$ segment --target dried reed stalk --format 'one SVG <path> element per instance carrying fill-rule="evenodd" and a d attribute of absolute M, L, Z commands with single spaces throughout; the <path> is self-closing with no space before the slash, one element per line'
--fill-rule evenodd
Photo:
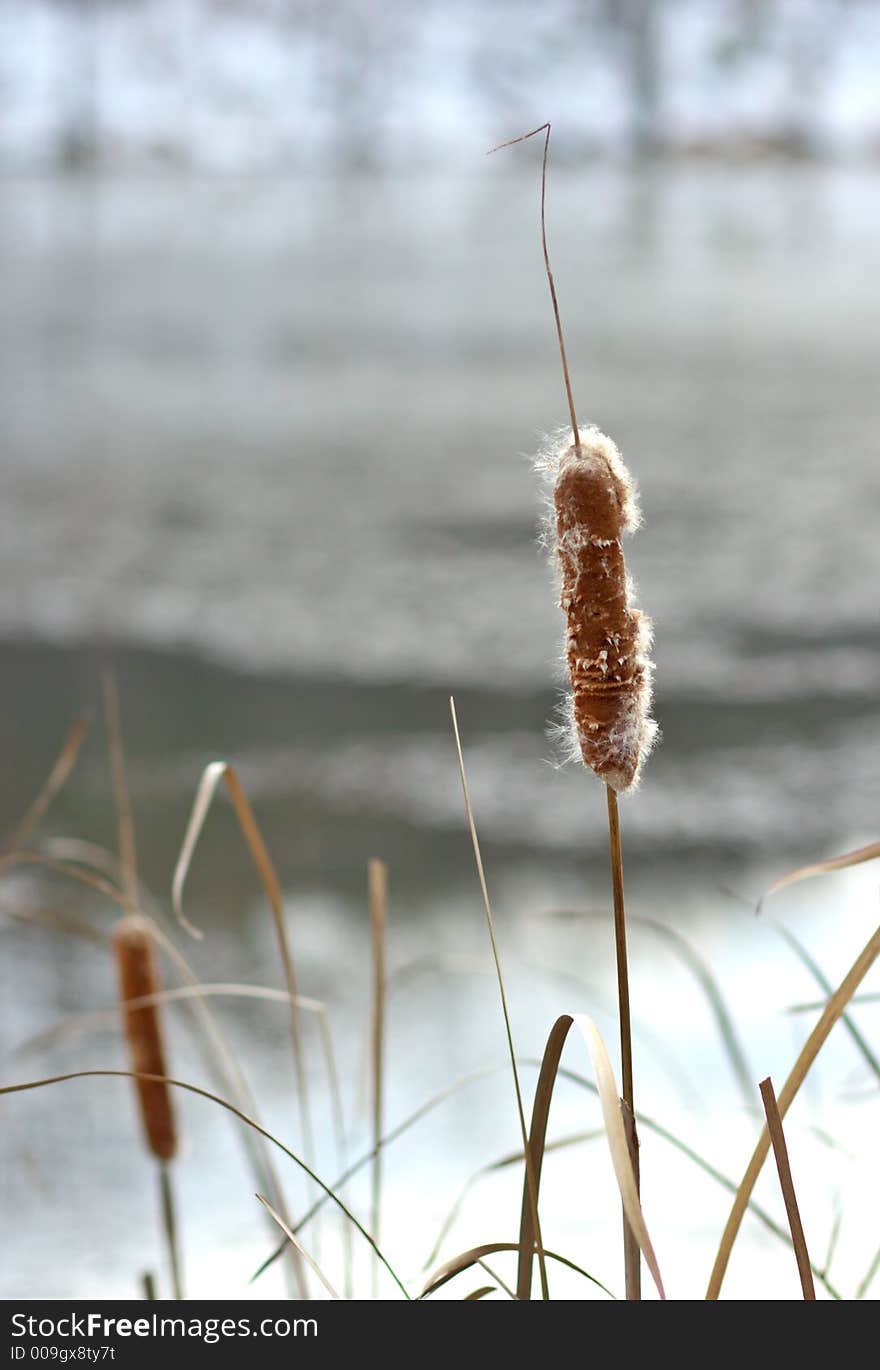
<path fill-rule="evenodd" d="M 526 1123 L 521 1086 L 494 920 L 471 801 L 460 736 L 454 698 L 450 697 L 450 708 L 466 813 L 477 872 L 483 900 L 499 991 L 507 1041 L 525 1161 L 525 1188 L 527 1195 L 532 1237 L 538 1256 L 542 1295 L 545 1301 L 549 1299 L 549 1285 L 538 1210 L 538 1188 L 533 1150 Z M 523 1297 L 529 1299 L 531 1280 Z M 530 1259 L 533 1247 L 529 1245 L 528 1254 Z"/>
<path fill-rule="evenodd" d="M 759 1086 L 784 1201 L 804 1299 L 815 1302 L 816 1296 L 811 1266 L 792 1177 L 784 1132 L 777 1101 L 771 1078 L 767 1076 Z"/>
<path fill-rule="evenodd" d="M 820 1018 L 807 1039 L 778 1096 L 778 1110 L 780 1121 L 784 1118 L 836 1022 L 840 1020 L 867 973 L 880 955 L 880 926 L 874 932 L 827 1003 Z M 733 1247 L 744 1216 L 751 1203 L 751 1197 L 771 1144 L 769 1128 L 764 1126 L 736 1193 L 711 1274 L 706 1295 L 709 1300 L 718 1299 Z"/>
<path fill-rule="evenodd" d="M 14 830 L 0 845 L 0 854 L 5 855 L 18 850 L 40 821 L 56 796 L 64 786 L 73 770 L 83 742 L 88 731 L 90 721 L 87 715 L 80 715 L 71 726 L 60 751 L 45 782 Z"/>
<path fill-rule="evenodd" d="M 508 147 L 544 132 L 540 214 L 542 250 L 551 299 L 571 425 L 571 441 L 563 429 L 539 458 L 538 467 L 548 479 L 552 493 L 547 539 L 560 580 L 561 606 L 567 617 L 565 651 L 571 688 L 568 705 L 569 750 L 606 783 L 613 891 L 622 1067 L 622 1114 L 638 1196 L 639 1166 L 635 1119 L 623 873 L 617 793 L 633 789 L 658 732 L 650 716 L 652 666 L 648 656 L 651 624 L 632 603 L 632 589 L 624 563 L 621 536 L 639 526 L 635 487 L 614 443 L 593 426 L 581 431 L 578 423 L 546 233 L 546 178 L 551 127 L 549 123 L 501 146 Z M 639 1244 L 624 1212 L 624 1250 L 627 1299 L 641 1298 Z"/>
<path fill-rule="evenodd" d="M 305 1248 L 285 1220 L 280 1216 L 263 1195 L 257 1194 L 257 1198 L 283 1233 L 286 1239 L 297 1251 L 317 1276 L 332 1299 L 337 1300 L 341 1297 L 318 1264 Z"/>

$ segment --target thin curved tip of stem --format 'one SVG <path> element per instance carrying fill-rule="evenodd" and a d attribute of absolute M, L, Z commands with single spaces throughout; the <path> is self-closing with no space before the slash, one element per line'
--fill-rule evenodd
<path fill-rule="evenodd" d="M 508 140 L 489 149 L 485 155 L 491 155 L 496 152 L 513 146 L 521 143 L 543 132 L 547 132 L 548 137 L 551 130 L 551 125 L 549 121 L 524 134 L 512 139 Z"/>

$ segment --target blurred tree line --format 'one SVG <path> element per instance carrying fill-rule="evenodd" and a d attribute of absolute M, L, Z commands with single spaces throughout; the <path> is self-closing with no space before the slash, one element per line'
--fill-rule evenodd
<path fill-rule="evenodd" d="M 651 155 L 675 149 L 710 150 L 740 141 L 801 155 L 825 150 L 827 94 L 843 51 L 864 45 L 864 33 L 880 38 L 880 7 L 871 0 L 544 0 L 537 5 L 521 0 L 0 0 L 0 158 L 16 165 L 112 166 L 151 161 L 241 170 L 319 164 L 350 169 L 447 161 L 461 138 L 484 142 L 550 118 L 557 122 L 557 157 L 569 150 Z M 866 97 L 866 127 L 878 115 Z"/>

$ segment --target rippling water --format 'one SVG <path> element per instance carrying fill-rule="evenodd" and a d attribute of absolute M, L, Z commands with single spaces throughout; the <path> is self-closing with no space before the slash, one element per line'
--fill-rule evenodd
<path fill-rule="evenodd" d="M 495 698 L 462 726 L 485 750 L 496 794 L 520 788 L 523 814 L 539 811 L 564 843 L 572 785 L 547 778 L 542 724 L 561 625 L 535 540 L 537 491 L 526 457 L 565 415 L 527 174 L 458 182 L 6 184 L 4 191 L 4 500 L 0 627 L 9 638 L 75 644 L 94 639 L 157 647 L 287 679 L 291 709 L 267 738 L 270 770 L 279 748 L 319 756 L 322 789 L 357 745 L 375 749 L 410 811 L 437 805 L 415 759 L 434 772 L 433 746 L 447 740 L 442 692 L 472 687 Z M 554 175 L 551 193 L 553 248 L 581 412 L 615 434 L 640 481 L 646 520 L 628 555 L 656 629 L 658 713 L 667 738 L 628 824 L 657 843 L 762 842 L 773 852 L 799 830 L 807 842 L 849 835 L 873 804 L 874 699 L 879 673 L 875 361 L 880 331 L 873 287 L 880 180 L 855 173 L 779 168 L 740 172 Z M 357 700 L 363 685 L 390 699 L 383 728 Z M 330 690 L 340 706 L 314 729 L 308 701 Z"/>
<path fill-rule="evenodd" d="M 458 1071 L 504 1057 L 484 954 L 446 700 L 456 693 L 481 836 L 512 949 L 523 1036 L 534 1054 L 557 1008 L 570 1007 L 562 973 L 576 964 L 592 1007 L 610 1006 L 610 948 L 543 916 L 550 909 L 606 907 L 602 794 L 578 773 L 555 769 L 544 728 L 553 711 L 560 619 L 537 540 L 538 494 L 528 458 L 565 415 L 529 173 L 487 166 L 471 179 L 343 182 L 27 181 L 3 183 L 0 409 L 4 433 L 0 601 L 1 817 L 11 825 L 44 773 L 71 714 L 98 698 L 98 665 L 111 657 L 118 665 L 144 878 L 164 898 L 199 769 L 217 754 L 238 760 L 276 855 L 304 946 L 303 988 L 333 1002 L 353 1073 L 366 983 L 361 891 L 366 858 L 379 853 L 392 865 L 394 963 L 441 957 L 393 1020 L 392 1111 L 403 1113 Z M 799 972 L 745 911 L 767 878 L 797 860 L 876 838 L 880 649 L 876 358 L 880 334 L 875 292 L 880 178 L 854 169 L 764 168 L 552 173 L 550 234 L 580 413 L 613 433 L 640 482 L 645 522 L 627 555 L 656 628 L 657 712 L 664 736 L 639 795 L 622 810 L 634 909 L 684 928 L 718 971 L 754 1037 L 755 1072 L 785 1069 L 799 1025 L 779 1016 Z M 65 1102 L 45 1095 L 7 1105 L 23 1123 L 4 1173 L 11 1202 L 27 1204 L 11 1292 L 60 1293 L 131 1289 L 141 1257 L 127 1223 L 153 1221 L 127 1148 L 128 1098 L 72 1085 Z M 740 1165 L 752 1124 L 729 1122 L 723 1053 L 670 997 L 648 946 L 641 964 L 648 1102 L 658 1115 L 713 1101 L 725 1122 L 699 1123 Z M 194 909 L 215 931 L 200 966 L 211 979 L 278 980 L 270 941 L 254 907 L 252 877 L 227 814 L 215 816 L 193 875 Z M 11 926 L 3 1011 L 9 1048 L 60 1014 L 113 1001 L 108 969 L 77 944 Z M 437 1114 L 438 1184 L 454 1190 L 468 1168 L 517 1143 L 505 1082 L 480 1085 L 482 1106 Z M 834 974 L 853 958 L 876 891 L 867 876 L 850 906 L 832 883 L 795 905 Z M 106 761 L 95 737 L 57 810 L 54 830 L 113 843 Z M 263 1253 L 245 1182 L 227 1223 L 195 1218 L 204 1288 L 243 1275 L 210 1251 Z M 225 1006 L 269 1099 L 285 1048 L 278 1016 Z M 109 1040 L 77 1038 L 42 1052 L 41 1065 L 107 1063 Z M 238 1157 L 191 1120 L 213 1160 L 189 1183 L 201 1201 Z M 394 1168 L 397 1211 L 426 1196 L 422 1151 Z M 63 1107 L 77 1111 L 75 1158 L 59 1179 L 57 1125 Z M 6 908 L 63 896 L 29 879 L 6 892 Z M 769 967 L 760 1012 L 749 996 L 756 956 Z M 830 1083 L 811 1102 L 823 1120 Z M 126 1273 L 114 1258 L 123 1224 Z"/>

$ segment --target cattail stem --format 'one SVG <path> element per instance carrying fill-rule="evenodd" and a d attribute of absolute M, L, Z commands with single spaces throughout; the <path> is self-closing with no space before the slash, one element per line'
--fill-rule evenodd
<path fill-rule="evenodd" d="M 622 1073 L 622 1091 L 621 1106 L 637 1192 L 640 1188 L 638 1145 L 635 1119 L 630 1004 L 621 836 L 616 790 L 606 785 L 613 896 Z M 641 1297 L 641 1266 L 639 1245 L 624 1215 L 624 1253 L 626 1298 L 638 1301 Z"/>
<path fill-rule="evenodd" d="M 568 407 L 575 449 L 580 449 L 580 434 L 576 411 L 557 294 L 550 261 L 546 225 L 546 188 L 551 124 L 547 122 L 536 129 L 491 149 L 490 153 L 504 149 L 525 141 L 541 133 L 545 133 L 542 161 L 540 213 L 542 247 L 546 276 L 549 287 Z"/>
<path fill-rule="evenodd" d="M 160 1198 L 162 1217 L 162 1223 L 171 1278 L 174 1299 L 179 1301 L 184 1298 L 181 1254 L 179 1246 L 176 1213 L 170 1166 L 168 1162 L 163 1161 L 159 1162 L 160 1189 Z"/>

